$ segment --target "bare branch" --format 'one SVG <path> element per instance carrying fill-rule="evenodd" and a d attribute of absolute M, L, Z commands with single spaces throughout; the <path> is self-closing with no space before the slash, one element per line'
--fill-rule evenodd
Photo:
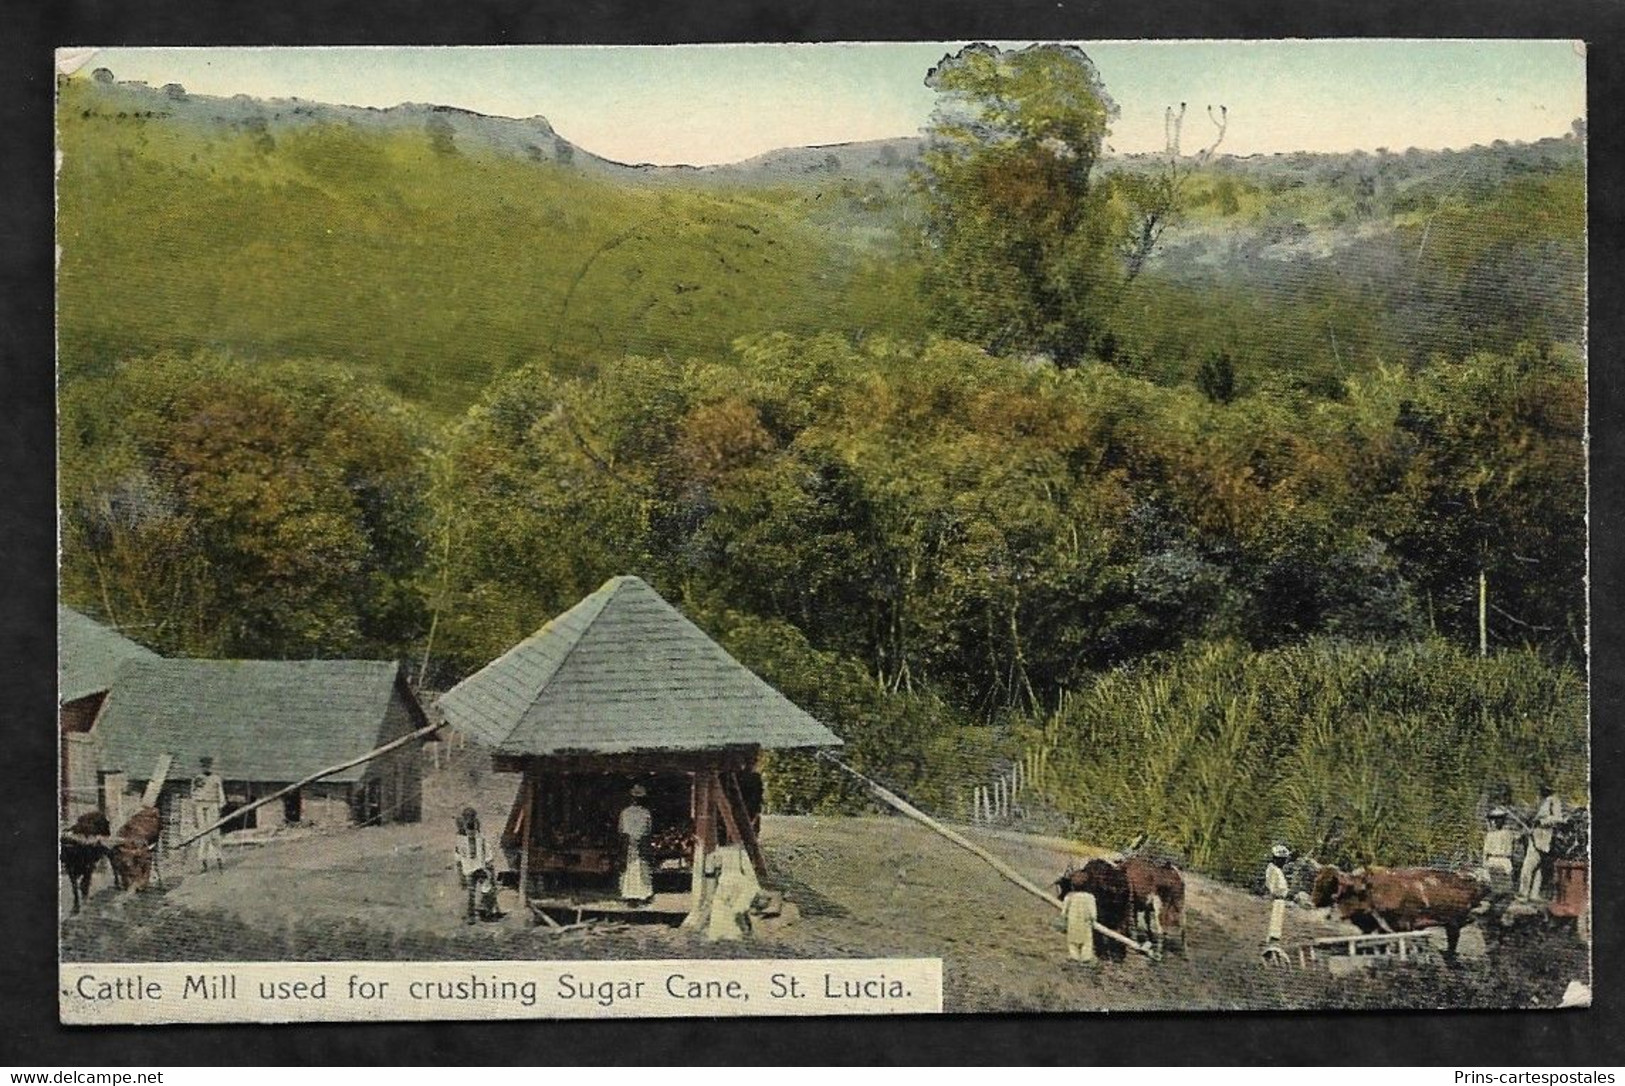
<path fill-rule="evenodd" d="M 1210 104 L 1206 110 L 1208 117 L 1217 130 L 1217 134 L 1213 142 L 1196 156 L 1198 162 L 1203 163 L 1209 160 L 1222 142 L 1226 134 L 1228 122 L 1228 114 L 1227 107 L 1222 104 L 1218 106 L 1218 116 L 1214 115 L 1214 107 Z"/>

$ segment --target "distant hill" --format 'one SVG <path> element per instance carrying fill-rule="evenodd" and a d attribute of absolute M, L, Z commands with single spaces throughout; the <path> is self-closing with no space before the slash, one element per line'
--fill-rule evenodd
<path fill-rule="evenodd" d="M 625 352 L 680 359 L 724 351 L 736 337 L 761 332 L 923 335 L 916 267 L 902 249 L 919 213 L 908 185 L 925 145 L 921 137 L 781 150 L 719 167 L 669 167 L 613 163 L 569 142 L 542 116 L 514 120 L 424 103 L 376 109 L 286 99 L 222 98 L 79 76 L 59 84 L 60 357 L 65 380 L 144 352 L 209 348 L 255 357 L 331 357 L 442 413 L 461 409 L 497 374 L 538 356 L 566 370 Z M 1113 317 L 1121 346 L 1140 372 L 1159 380 L 1184 380 L 1214 343 L 1236 352 L 1257 375 L 1286 366 L 1319 368 L 1333 384 L 1350 365 L 1506 346 L 1525 333 L 1577 342 L 1584 330 L 1585 143 L 1569 139 L 1441 151 L 1219 157 L 1199 169 L 1184 160 L 1186 209 Z M 1107 158 L 1102 173 L 1168 170 L 1158 155 Z M 1317 317 L 1281 328 L 1284 306 L 1304 306 Z"/>
<path fill-rule="evenodd" d="M 574 146 L 556 132 L 543 116 L 519 119 L 488 116 L 455 107 L 410 103 L 384 108 L 338 105 L 291 98 L 261 99 L 242 94 L 226 97 L 190 94 L 179 83 L 156 88 L 142 82 L 71 81 L 82 116 L 165 122 L 176 129 L 207 136 L 230 133 L 275 139 L 292 132 L 320 125 L 343 125 L 388 135 L 419 135 L 426 139 L 443 141 L 463 152 L 495 153 L 536 162 L 549 161 L 582 170 L 635 177 L 644 171 L 607 160 Z"/>
<path fill-rule="evenodd" d="M 189 95 L 183 90 L 75 79 L 59 88 L 60 349 L 64 378 L 97 370 L 122 357 L 162 350 L 222 349 L 252 357 L 323 357 L 346 363 L 439 410 L 458 411 L 497 373 L 539 356 L 567 369 L 624 352 L 687 358 L 724 351 L 739 336 L 765 331 L 880 330 L 911 321 L 912 289 L 887 290 L 877 253 L 892 240 L 887 208 L 866 209 L 840 177 L 799 186 L 748 183 L 717 172 L 702 183 L 674 183 L 702 171 L 625 167 L 572 147 L 542 118 L 510 120 L 420 104 L 381 109 Z"/>

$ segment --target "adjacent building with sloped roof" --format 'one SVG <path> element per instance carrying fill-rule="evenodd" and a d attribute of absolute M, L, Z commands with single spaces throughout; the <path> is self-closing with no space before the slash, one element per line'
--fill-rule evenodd
<path fill-rule="evenodd" d="M 97 807 L 101 801 L 97 777 L 97 764 L 88 734 L 121 666 L 131 660 L 159 660 L 158 654 L 72 608 L 58 605 L 59 796 L 59 817 L 68 820 Z"/>
<path fill-rule="evenodd" d="M 496 768 L 524 774 L 502 841 L 517 857 L 526 893 L 606 880 L 620 870 L 624 857 L 616 821 L 634 785 L 643 785 L 654 824 L 649 846 L 656 868 L 688 876 L 720 842 L 742 844 L 761 874 L 765 869 L 756 836 L 762 792 L 757 766 L 760 752 L 839 746 L 840 738 L 732 657 L 641 579 L 625 575 L 612 580 L 438 699 L 436 710 L 452 726 L 492 747 Z"/>
<path fill-rule="evenodd" d="M 96 721 L 95 738 L 106 790 L 125 795 L 141 792 L 166 755 L 170 769 L 160 797 L 167 825 L 184 831 L 187 822 L 176 809 L 205 756 L 225 783 L 229 809 L 269 795 L 313 773 L 368 752 L 426 725 L 426 717 L 398 664 L 391 662 L 143 659 L 123 664 Z M 409 743 L 398 750 L 328 776 L 244 817 L 247 826 L 300 822 L 377 824 L 421 818 L 422 780 L 420 746 Z"/>

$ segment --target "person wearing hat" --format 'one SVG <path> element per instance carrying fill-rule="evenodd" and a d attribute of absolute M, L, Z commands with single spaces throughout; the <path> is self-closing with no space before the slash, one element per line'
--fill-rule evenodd
<path fill-rule="evenodd" d="M 1519 895 L 1526 899 L 1535 899 L 1541 896 L 1543 878 L 1552 848 L 1555 827 L 1564 822 L 1565 814 L 1562 802 L 1550 785 L 1543 781 L 1539 786 L 1540 801 L 1536 809 L 1520 875 Z"/>
<path fill-rule="evenodd" d="M 501 917 L 497 902 L 498 885 L 495 872 L 495 859 L 481 830 L 477 810 L 466 806 L 457 818 L 458 841 L 455 850 L 455 859 L 460 879 L 467 891 L 465 923 L 472 924 L 478 919 L 492 920 Z"/>
<path fill-rule="evenodd" d="M 199 758 L 200 771 L 190 784 L 190 798 L 195 831 L 206 830 L 219 820 L 225 800 L 223 780 L 213 771 L 213 759 L 209 755 Z M 196 840 L 196 853 L 201 870 L 206 873 L 212 858 L 218 870 L 223 870 L 223 855 L 220 844 L 220 829 L 209 829 Z"/>
<path fill-rule="evenodd" d="M 1285 867 L 1292 857 L 1291 850 L 1284 844 L 1279 843 L 1273 846 L 1264 874 L 1265 890 L 1272 900 L 1267 937 L 1267 941 L 1272 944 L 1279 943 L 1283 934 L 1286 903 L 1290 893 L 1290 884 L 1285 872 Z"/>
<path fill-rule="evenodd" d="M 653 899 L 652 873 L 645 855 L 645 844 L 652 829 L 652 817 L 648 808 L 642 804 L 648 790 L 641 784 L 634 784 L 630 791 L 631 803 L 620 812 L 618 820 L 618 831 L 625 840 L 625 859 L 620 881 L 620 895 L 623 900 L 638 904 L 646 904 Z"/>
<path fill-rule="evenodd" d="M 1485 834 L 1482 855 L 1483 866 L 1488 874 L 1492 890 L 1498 894 L 1509 893 L 1513 888 L 1513 854 L 1517 834 L 1507 823 L 1510 812 L 1503 806 L 1497 805 L 1489 810 L 1486 816 L 1488 827 Z"/>

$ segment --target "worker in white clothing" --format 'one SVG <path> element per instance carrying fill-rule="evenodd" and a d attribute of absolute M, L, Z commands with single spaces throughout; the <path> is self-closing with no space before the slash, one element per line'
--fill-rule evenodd
<path fill-rule="evenodd" d="M 1552 846 L 1555 828 L 1564 821 L 1565 814 L 1563 804 L 1549 784 L 1542 782 L 1539 788 L 1541 798 L 1535 813 L 1520 875 L 1519 897 L 1531 900 L 1541 897 L 1543 874 Z"/>
<path fill-rule="evenodd" d="M 625 858 L 620 881 L 620 895 L 623 900 L 641 905 L 653 900 L 652 874 L 645 852 L 645 844 L 650 835 L 652 827 L 652 814 L 642 802 L 648 790 L 640 783 L 630 789 L 632 800 L 619 814 L 618 829 L 625 843 Z M 702 878 L 702 873 L 696 869 L 694 878 Z"/>
<path fill-rule="evenodd" d="M 1495 806 L 1486 815 L 1488 826 L 1485 833 L 1482 855 L 1482 864 L 1488 874 L 1492 891 L 1497 894 L 1509 894 L 1514 887 L 1513 854 L 1517 836 L 1513 828 L 1506 824 L 1510 813 L 1504 806 Z"/>
<path fill-rule="evenodd" d="M 1082 891 L 1073 891 L 1067 894 L 1063 902 L 1063 915 L 1065 923 L 1068 957 L 1072 960 L 1095 964 L 1097 960 L 1094 941 L 1095 937 L 1094 927 L 1098 918 L 1097 901 L 1093 894 Z"/>
<path fill-rule="evenodd" d="M 1292 857 L 1291 850 L 1284 844 L 1277 844 L 1273 847 L 1264 875 L 1266 893 L 1272 899 L 1267 939 L 1270 944 L 1279 943 L 1283 935 L 1286 903 L 1290 893 L 1290 887 L 1284 868 Z"/>
<path fill-rule="evenodd" d="M 201 871 L 207 873 L 211 859 L 218 870 L 223 870 L 223 855 L 220 843 L 220 832 L 218 828 L 210 829 L 220 818 L 225 801 L 224 782 L 213 770 L 213 759 L 209 755 L 199 758 L 200 772 L 191 782 L 190 799 L 195 832 L 207 830 L 196 841 L 196 853 Z"/>
<path fill-rule="evenodd" d="M 712 901 L 705 933 L 710 940 L 736 940 L 750 933 L 750 913 L 761 891 L 754 867 L 744 847 L 740 845 L 725 845 L 716 850 L 706 861 L 717 872 L 717 886 Z"/>

